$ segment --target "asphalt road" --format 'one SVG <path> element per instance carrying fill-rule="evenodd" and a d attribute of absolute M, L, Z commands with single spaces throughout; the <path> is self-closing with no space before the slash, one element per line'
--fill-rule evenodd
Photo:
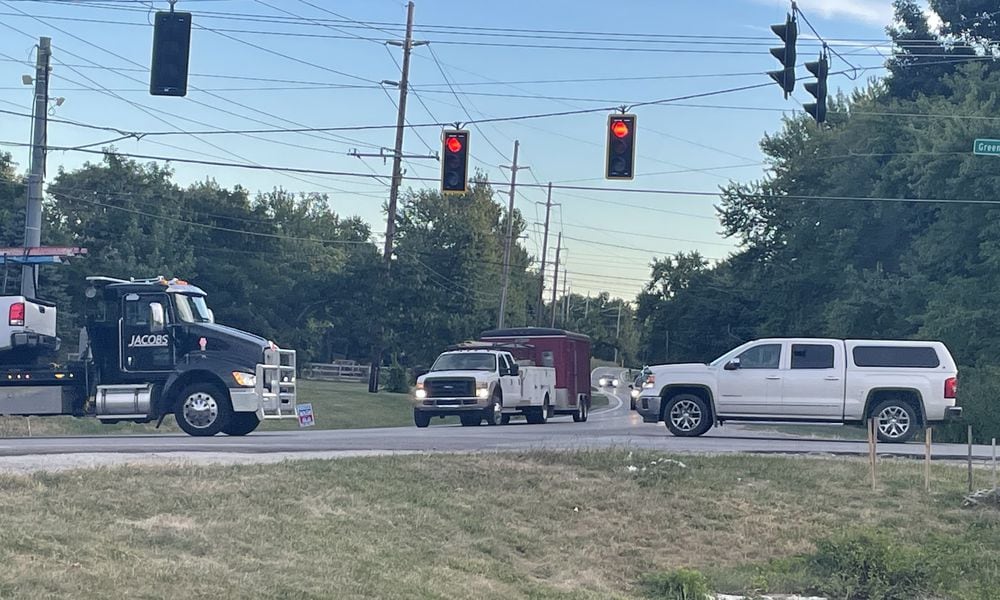
<path fill-rule="evenodd" d="M 510 451 L 540 449 L 589 449 L 612 448 L 648 449 L 672 452 L 715 454 L 747 452 L 752 453 L 866 455 L 868 450 L 866 442 L 806 439 L 769 432 L 750 426 L 726 425 L 698 438 L 680 438 L 671 436 L 663 424 L 644 424 L 636 414 L 629 410 L 627 381 L 615 390 L 607 390 L 615 399 L 607 409 L 593 411 L 587 423 L 574 423 L 570 417 L 556 417 L 544 425 L 528 425 L 521 421 L 498 427 L 467 427 L 440 425 L 422 429 L 414 427 L 345 430 L 306 430 L 274 432 L 257 432 L 245 437 L 195 438 L 180 434 L 11 438 L 0 440 L 0 457 L 61 454 L 236 453 L 256 454 L 277 453 L 447 451 Z M 879 454 L 920 457 L 924 454 L 921 442 L 900 445 L 880 444 Z M 933 455 L 935 459 L 964 459 L 968 448 L 961 444 L 934 444 Z M 991 454 L 990 446 L 973 446 L 976 459 L 988 459 Z M 595 380 L 603 370 L 594 372 Z"/>

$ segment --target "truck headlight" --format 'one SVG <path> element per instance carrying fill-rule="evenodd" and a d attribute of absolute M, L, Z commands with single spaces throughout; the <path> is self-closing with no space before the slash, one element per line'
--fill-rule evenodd
<path fill-rule="evenodd" d="M 255 374 L 253 374 L 237 371 L 233 371 L 232 375 L 237 384 L 244 387 L 252 387 L 256 386 L 256 378 Z"/>
<path fill-rule="evenodd" d="M 417 383 L 415 393 L 414 391 L 415 398 L 420 399 L 425 399 L 427 396 L 427 392 L 424 388 L 423 383 Z"/>
<path fill-rule="evenodd" d="M 481 399 L 487 399 L 489 396 L 489 382 L 477 382 L 476 398 Z"/>

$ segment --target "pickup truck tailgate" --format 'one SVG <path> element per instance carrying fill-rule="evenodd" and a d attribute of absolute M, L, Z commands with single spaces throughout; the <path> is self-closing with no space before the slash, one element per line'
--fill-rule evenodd
<path fill-rule="evenodd" d="M 56 307 L 50 303 L 27 299 L 22 296 L 5 296 L 0 298 L 0 350 L 8 347 L 11 343 L 11 335 L 15 333 L 28 332 L 51 338 L 56 338 Z"/>

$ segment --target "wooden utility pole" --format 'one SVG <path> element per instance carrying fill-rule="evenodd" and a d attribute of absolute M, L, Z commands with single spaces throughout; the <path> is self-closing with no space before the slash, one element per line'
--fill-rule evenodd
<path fill-rule="evenodd" d="M 504 248 L 500 306 L 498 320 L 498 328 L 503 329 L 505 322 L 505 314 L 508 295 L 510 263 L 514 243 L 513 236 L 513 218 L 517 171 L 531 168 L 518 165 L 518 159 L 519 141 L 515 139 L 512 164 L 508 167 L 511 172 L 511 176 L 507 217 L 507 230 Z"/>
<path fill-rule="evenodd" d="M 407 5 L 407 22 L 405 36 L 403 43 L 403 58 L 400 79 L 398 83 L 399 95 L 393 162 L 384 251 L 384 258 L 387 269 L 391 264 L 399 188 L 401 184 L 402 174 L 401 166 L 403 147 L 410 58 L 413 43 L 412 36 L 414 9 L 414 2 L 410 1 Z M 398 45 L 398 42 L 389 41 L 390 45 Z"/>
<path fill-rule="evenodd" d="M 560 262 L 561 244 L 561 236 L 562 232 L 560 231 L 558 238 L 554 268 L 552 294 L 552 308 L 551 327 L 555 327 L 557 310 L 556 299 L 558 287 L 558 275 Z"/>
<path fill-rule="evenodd" d="M 35 89 L 33 115 L 34 119 L 26 212 L 24 244 L 25 248 L 36 248 L 41 246 L 41 232 L 43 181 L 45 170 L 47 130 L 49 74 L 49 66 L 51 54 L 51 39 L 47 37 L 40 37 L 36 59 L 36 72 L 34 80 Z M 31 298 L 37 297 L 37 266 L 25 263 L 22 267 L 21 280 L 21 295 Z"/>
<path fill-rule="evenodd" d="M 547 255 L 547 247 L 550 218 L 550 213 L 552 205 L 552 185 L 551 181 L 548 185 L 545 217 L 540 272 L 540 285 L 536 315 L 536 324 L 541 326 L 543 322 L 544 293 L 545 281 L 545 274 Z"/>

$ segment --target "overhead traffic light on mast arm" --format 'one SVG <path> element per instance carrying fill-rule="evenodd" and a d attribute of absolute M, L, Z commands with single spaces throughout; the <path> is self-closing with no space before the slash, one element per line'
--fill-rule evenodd
<path fill-rule="evenodd" d="M 441 194 L 463 194 L 467 191 L 469 151 L 469 130 L 445 130 L 442 134 L 441 169 Z"/>
<path fill-rule="evenodd" d="M 771 29 L 785 44 L 781 47 L 770 49 L 771 54 L 781 62 L 783 68 L 781 70 L 768 72 L 769 76 L 776 81 L 783 90 L 785 99 L 794 91 L 795 83 L 795 74 L 797 31 L 797 21 L 795 16 L 789 13 L 784 24 L 771 25 Z"/>
<path fill-rule="evenodd" d="M 608 117 L 607 138 L 606 179 L 623 179 L 630 180 L 634 178 L 634 168 L 636 148 L 635 144 L 636 128 L 636 114 L 613 114 Z"/>
<path fill-rule="evenodd" d="M 808 92 L 816 98 L 816 102 L 804 104 L 804 108 L 815 120 L 819 124 L 824 123 L 826 119 L 827 109 L 827 80 L 829 73 L 829 62 L 828 55 L 824 52 L 816 62 L 809 62 L 805 64 L 806 68 L 816 77 L 816 81 L 807 83 L 804 86 Z"/>

